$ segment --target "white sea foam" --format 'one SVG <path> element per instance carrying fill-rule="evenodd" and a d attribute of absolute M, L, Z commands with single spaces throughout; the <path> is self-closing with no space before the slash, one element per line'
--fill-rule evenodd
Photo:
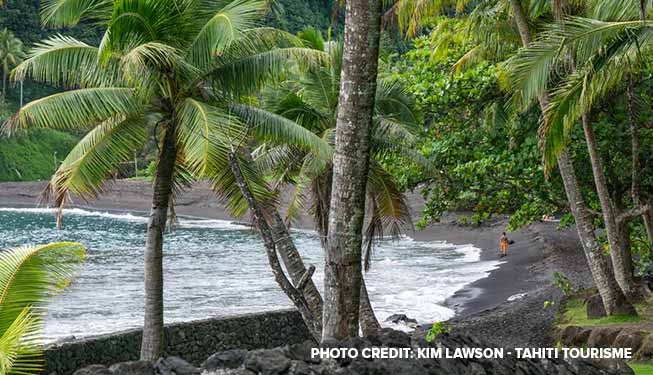
<path fill-rule="evenodd" d="M 79 336 L 106 333 L 139 326 L 143 323 L 142 258 L 146 217 L 127 213 L 115 213 L 96 210 L 68 209 L 63 212 L 67 217 L 64 233 L 55 230 L 53 221 L 43 219 L 43 215 L 53 215 L 54 209 L 32 208 L 0 208 L 0 248 L 35 242 L 41 243 L 64 240 L 82 241 L 89 249 L 89 255 L 83 270 L 69 289 L 53 301 L 45 327 L 46 336 L 51 340 L 72 335 Z M 290 306 L 288 299 L 276 286 L 258 235 L 248 227 L 225 220 L 206 220 L 181 218 L 176 230 L 166 235 L 164 265 L 166 272 L 166 321 L 173 322 L 204 318 L 211 316 L 261 311 Z M 377 316 L 382 321 L 392 314 L 405 314 L 422 324 L 450 319 L 456 312 L 442 305 L 445 300 L 467 284 L 484 277 L 499 265 L 499 261 L 480 261 L 481 250 L 471 245 L 454 245 L 439 241 L 416 241 L 406 235 L 394 240 L 381 241 L 374 249 L 371 270 L 365 274 L 369 294 Z M 318 288 L 323 289 L 324 252 L 314 231 L 293 230 L 293 237 L 307 264 L 316 264 L 317 270 L 313 278 Z"/>
<path fill-rule="evenodd" d="M 78 208 L 73 208 L 69 209 L 63 209 L 63 216 L 70 215 L 96 217 L 111 219 L 143 222 L 147 222 L 148 218 L 144 216 L 140 216 L 129 213 L 119 213 L 104 211 L 87 210 Z M 22 213 L 45 214 L 55 214 L 58 209 L 50 208 L 4 208 L 0 207 L 0 212 L 13 212 Z"/>

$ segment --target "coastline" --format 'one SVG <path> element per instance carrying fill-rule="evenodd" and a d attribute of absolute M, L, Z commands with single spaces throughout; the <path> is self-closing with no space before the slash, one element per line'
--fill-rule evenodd
<path fill-rule="evenodd" d="M 544 327 L 553 321 L 553 311 L 543 313 L 541 298 L 555 298 L 551 275 L 555 267 L 551 267 L 551 242 L 556 240 L 552 237 L 555 231 L 555 224 L 541 223 L 508 235 L 516 242 L 508 248 L 508 257 L 499 259 L 498 240 L 506 224 L 506 219 L 498 219 L 479 227 L 465 227 L 456 225 L 450 216 L 441 223 L 431 225 L 423 230 L 406 233 L 417 241 L 444 241 L 456 245 L 469 244 L 481 249 L 480 261 L 501 261 L 497 268 L 489 272 L 487 276 L 465 286 L 445 301 L 445 306 L 456 311 L 456 315 L 447 322 L 454 327 L 487 339 L 507 331 L 504 326 L 520 321 L 525 313 L 534 314 L 527 319 L 536 320 Z M 147 214 L 149 210 L 150 183 L 145 181 L 119 180 L 108 186 L 106 193 L 90 202 L 78 198 L 73 200 L 72 207 L 113 212 L 129 212 Z M 217 200 L 206 183 L 197 183 L 180 196 L 175 207 L 177 215 L 182 217 L 224 220 L 246 225 L 243 219 L 235 218 L 228 213 Z M 0 183 L 0 207 L 36 207 L 38 199 L 47 182 Z M 532 334 L 519 329 L 511 339 L 505 340 L 504 344 L 524 342 L 530 344 L 543 342 L 531 339 Z M 423 202 L 419 194 L 408 194 L 407 198 L 416 220 L 419 216 Z M 312 227 L 310 218 L 304 216 L 293 226 L 307 230 Z M 523 293 L 527 296 L 514 302 L 507 302 L 508 297 Z M 507 314 L 514 315 L 512 323 L 499 321 Z M 565 248 L 574 248 L 573 237 L 565 242 Z"/>

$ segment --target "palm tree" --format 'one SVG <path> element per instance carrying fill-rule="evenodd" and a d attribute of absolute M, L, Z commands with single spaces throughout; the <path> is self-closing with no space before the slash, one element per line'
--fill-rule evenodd
<path fill-rule="evenodd" d="M 15 37 L 13 33 L 6 28 L 4 28 L 0 33 L 0 63 L 2 66 L 2 72 L 3 76 L 2 81 L 2 99 L 6 100 L 6 95 L 7 77 L 12 67 L 20 63 L 23 57 L 23 44 L 19 39 Z"/>
<path fill-rule="evenodd" d="M 80 243 L 54 243 L 49 245 L 35 246 L 26 246 L 0 251 L 0 374 L 39 374 L 42 370 L 41 330 L 46 307 L 51 297 L 61 291 L 71 283 L 73 276 L 85 259 L 85 249 Z"/>
<path fill-rule="evenodd" d="M 369 167 L 371 129 L 373 120 L 377 78 L 382 4 L 381 0 L 348 0 L 346 6 L 343 61 L 339 104 L 337 117 L 333 163 L 333 177 L 327 241 L 325 276 L 325 305 L 323 317 L 323 341 L 347 339 L 358 335 L 361 280 L 361 252 L 367 178 Z"/>
<path fill-rule="evenodd" d="M 398 235 L 403 227 L 412 227 L 410 213 L 403 195 L 390 174 L 383 169 L 379 159 L 389 154 L 399 154 L 412 163 L 420 163 L 428 169 L 427 165 L 414 150 L 416 125 L 415 103 L 399 82 L 379 78 L 377 86 L 371 144 L 372 157 L 367 182 L 367 204 L 370 209 L 365 228 L 364 265 L 368 270 L 373 241 L 387 234 Z M 307 29 L 297 34 L 308 47 L 326 52 L 329 57 L 327 66 L 319 66 L 293 76 L 289 79 L 264 91 L 264 104 L 267 109 L 293 121 L 318 135 L 333 147 L 343 52 L 343 42 L 325 42 L 319 32 L 314 29 Z M 286 183 L 292 184 L 293 189 L 285 220 L 288 224 L 308 208 L 325 250 L 328 230 L 328 209 L 330 205 L 333 167 L 330 159 L 319 160 L 312 154 L 286 146 L 272 147 L 262 144 L 254 153 L 257 162 L 264 171 L 275 176 L 277 190 Z M 380 327 L 370 306 L 363 279 L 361 291 L 361 307 L 360 322 L 364 335 L 368 335 Z"/>
<path fill-rule="evenodd" d="M 637 296 L 639 291 L 634 281 L 631 257 L 628 245 L 630 235 L 627 228 L 627 221 L 633 217 L 648 214 L 651 210 L 651 203 L 645 204 L 640 200 L 637 181 L 639 171 L 637 135 L 633 130 L 633 182 L 632 195 L 634 207 L 626 212 L 621 212 L 611 197 L 593 126 L 590 117 L 594 104 L 628 79 L 640 57 L 649 55 L 651 46 L 648 25 L 650 21 L 640 18 L 647 13 L 637 7 L 627 7 L 623 0 L 597 3 L 590 2 L 589 13 L 596 17 L 605 18 L 605 21 L 592 18 L 572 18 L 545 34 L 541 41 L 517 56 L 514 64 L 519 69 L 516 81 L 523 87 L 527 87 L 529 91 L 550 89 L 552 99 L 546 110 L 547 126 L 544 130 L 549 158 L 558 154 L 566 141 L 568 132 L 580 118 L 589 153 L 596 188 L 600 203 L 616 278 L 624 292 L 629 296 Z M 552 72 L 567 64 L 569 58 L 576 62 L 574 71 L 564 76 L 549 89 L 547 82 Z"/>
<path fill-rule="evenodd" d="M 527 12 L 524 8 L 521 0 L 498 0 L 480 3 L 472 12 L 466 25 L 476 40 L 469 52 L 457 63 L 460 67 L 477 56 L 487 55 L 488 51 L 496 57 L 504 59 L 516 40 L 521 41 L 521 45 L 526 48 L 531 47 L 534 32 L 527 14 L 537 17 L 549 14 L 558 8 L 559 2 L 530 2 L 531 9 Z M 548 166 L 557 163 L 564 184 L 567 197 L 580 239 L 596 285 L 599 291 L 608 314 L 634 314 L 635 310 L 627 300 L 615 279 L 615 275 L 605 257 L 594 232 L 593 215 L 586 206 L 574 168 L 569 154 L 561 148 L 559 153 L 551 158 L 545 147 L 545 161 L 548 157 Z M 436 14 L 446 3 L 435 1 L 403 0 L 394 7 L 401 25 L 410 32 L 415 32 L 423 15 Z M 534 98 L 538 100 L 542 113 L 546 113 L 550 100 L 548 94 L 540 87 L 536 88 L 526 85 L 514 90 L 522 93 L 524 103 L 530 103 Z M 457 11 L 462 11 L 464 3 L 456 2 Z"/>
<path fill-rule="evenodd" d="M 13 71 L 13 79 L 20 80 L 27 76 L 36 80 L 73 89 L 28 103 L 4 125 L 5 132 L 11 132 L 23 127 L 45 127 L 91 129 L 68 155 L 50 181 L 48 192 L 60 209 L 67 203 L 71 194 L 86 198 L 101 194 L 104 183 L 121 163 L 129 159 L 133 151 L 142 148 L 151 133 L 156 139 L 158 153 L 145 251 L 145 310 L 141 359 L 156 360 L 163 351 L 163 238 L 175 195 L 195 178 L 210 176 L 234 213 L 243 213 L 247 206 L 230 170 L 230 159 L 251 133 L 269 142 L 288 142 L 302 147 L 311 144 L 318 149 L 323 141 L 299 127 L 279 129 L 262 124 L 252 128 L 232 114 L 233 103 L 246 99 L 272 74 L 281 70 L 288 60 L 297 57 L 310 60 L 320 56 L 313 51 L 292 46 L 293 38 L 277 30 L 256 26 L 267 8 L 266 2 L 259 0 L 236 0 L 229 2 L 208 2 L 200 0 L 93 0 L 81 3 L 70 0 L 50 0 L 43 3 L 44 25 L 73 26 L 84 18 L 108 25 L 99 47 L 91 46 L 69 37 L 55 36 L 37 45 L 26 60 Z M 271 203 L 274 199 L 259 175 L 245 165 L 241 170 L 258 201 Z M 275 48 L 278 39 L 286 39 L 287 48 Z"/>

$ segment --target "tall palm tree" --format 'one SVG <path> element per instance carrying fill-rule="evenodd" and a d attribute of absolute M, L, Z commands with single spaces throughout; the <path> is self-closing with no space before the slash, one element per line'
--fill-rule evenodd
<path fill-rule="evenodd" d="M 47 304 L 52 296 L 61 291 L 70 284 L 74 275 L 85 259 L 85 249 L 80 243 L 54 243 L 49 245 L 35 246 L 26 246 L 0 251 L 0 374 L 22 374 L 29 375 L 42 373 L 42 358 L 41 331 Z"/>
<path fill-rule="evenodd" d="M 382 5 L 381 0 L 348 0 L 346 4 L 343 60 L 333 162 L 333 177 L 327 241 L 325 276 L 325 305 L 323 317 L 323 341 L 347 339 L 358 335 L 361 280 L 361 252 L 367 178 L 369 167 L 371 129 L 373 120 L 377 78 Z"/>
<path fill-rule="evenodd" d="M 535 34 L 529 15 L 534 17 L 549 16 L 554 12 L 562 2 L 555 2 L 534 0 L 525 2 L 530 6 L 527 11 L 520 0 L 497 0 L 480 3 L 472 12 L 466 25 L 476 38 L 474 46 L 457 65 L 461 65 L 475 56 L 487 54 L 488 50 L 500 58 L 506 58 L 506 47 L 515 46 L 515 39 L 519 40 L 522 47 L 530 48 Z M 625 297 L 608 262 L 605 258 L 594 231 L 593 216 L 586 206 L 574 168 L 569 154 L 560 147 L 559 153 L 551 158 L 546 147 L 544 153 L 549 166 L 556 162 L 562 177 L 571 211 L 576 222 L 576 227 L 592 274 L 608 314 L 634 314 L 635 310 Z M 401 25 L 409 31 L 416 31 L 423 14 L 433 14 L 449 3 L 436 1 L 401 0 L 395 7 Z M 539 103 L 542 113 L 546 113 L 550 101 L 549 96 L 542 87 L 534 88 L 526 86 L 515 90 L 521 93 L 525 104 L 536 99 Z M 457 11 L 463 10 L 457 2 Z M 546 75 L 537 77 L 549 77 Z"/>
<path fill-rule="evenodd" d="M 399 154 L 410 162 L 423 164 L 428 170 L 428 166 L 414 149 L 415 143 L 416 113 L 414 100 L 399 82 L 379 78 L 377 86 L 371 144 L 371 165 L 368 173 L 367 190 L 368 214 L 365 231 L 366 243 L 363 259 L 365 268 L 369 268 L 373 241 L 387 234 L 398 235 L 403 229 L 412 227 L 409 209 L 404 197 L 391 175 L 383 169 L 379 159 L 389 154 Z M 264 91 L 264 104 L 266 108 L 299 124 L 322 138 L 333 147 L 335 131 L 343 52 L 343 42 L 325 42 L 320 33 L 314 29 L 308 29 L 298 34 L 308 47 L 325 52 L 329 55 L 328 63 L 291 76 L 291 78 Z M 317 160 L 314 155 L 288 146 L 272 147 L 262 144 L 255 152 L 256 161 L 266 172 L 275 176 L 277 190 L 286 183 L 292 183 L 293 189 L 285 220 L 289 223 L 308 208 L 325 249 L 328 230 L 328 209 L 330 205 L 333 170 L 331 159 Z M 360 323 L 365 336 L 379 327 L 362 280 Z"/>
<path fill-rule="evenodd" d="M 594 179 L 604 221 L 615 275 L 622 289 L 630 296 L 637 296 L 639 291 L 634 281 L 631 256 L 627 246 L 629 235 L 626 223 L 634 215 L 648 214 L 651 210 L 651 204 L 641 202 L 637 189 L 637 178 L 638 169 L 636 132 L 633 133 L 633 193 L 633 202 L 635 207 L 628 212 L 620 212 L 615 201 L 611 197 L 593 126 L 590 117 L 593 107 L 598 101 L 624 82 L 642 56 L 647 57 L 651 51 L 651 37 L 648 28 L 649 20 L 640 18 L 647 13 L 627 1 L 616 0 L 605 2 L 588 1 L 588 13 L 593 16 L 607 19 L 602 21 L 594 18 L 572 18 L 545 34 L 543 38 L 531 48 L 516 56 L 514 64 L 518 70 L 516 82 L 529 91 L 550 89 L 552 99 L 546 109 L 547 126 L 544 130 L 549 159 L 559 153 L 568 138 L 567 134 L 580 118 L 589 153 Z M 576 62 L 574 71 L 559 78 L 559 82 L 549 83 L 552 73 L 568 63 L 569 58 Z"/>
<path fill-rule="evenodd" d="M 16 38 L 13 33 L 6 28 L 4 28 L 0 33 L 0 64 L 2 67 L 2 99 L 6 99 L 7 82 L 7 78 L 11 68 L 15 66 L 22 61 L 23 55 L 23 44 L 20 39 Z"/>
<path fill-rule="evenodd" d="M 272 74 L 278 71 L 292 58 L 313 59 L 317 54 L 313 51 L 292 46 L 292 37 L 273 29 L 257 27 L 267 7 L 266 1 L 242 0 L 211 2 L 200 0 L 94 0 L 81 2 L 70 0 L 50 0 L 43 3 L 44 25 L 73 26 L 84 18 L 105 24 L 107 28 L 99 47 L 91 46 L 69 37 L 55 36 L 37 45 L 13 73 L 14 79 L 19 80 L 25 77 L 73 89 L 28 103 L 4 125 L 5 131 L 12 132 L 24 126 L 91 129 L 65 159 L 50 181 L 49 192 L 59 209 L 66 204 L 71 194 L 87 198 L 101 193 L 104 183 L 121 162 L 128 160 L 133 151 L 143 148 L 150 133 L 156 138 L 158 150 L 144 260 L 145 284 L 145 311 L 141 359 L 154 361 L 163 351 L 163 236 L 176 192 L 197 177 L 211 176 L 216 189 L 222 192 L 233 212 L 244 212 L 246 200 L 235 184 L 230 167 L 230 157 L 251 134 L 272 142 L 290 142 L 301 147 L 312 144 L 319 148 L 322 140 L 299 127 L 288 129 L 270 128 L 268 123 L 251 128 L 232 113 L 232 105 L 239 100 L 246 100 Z M 274 200 L 259 175 L 245 165 L 241 170 L 258 201 L 269 202 Z M 287 39 L 287 48 L 276 48 L 278 39 Z"/>

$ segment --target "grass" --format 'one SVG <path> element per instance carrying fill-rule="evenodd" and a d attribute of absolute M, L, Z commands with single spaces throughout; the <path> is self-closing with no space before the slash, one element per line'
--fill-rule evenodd
<path fill-rule="evenodd" d="M 653 375 L 653 364 L 647 363 L 638 363 L 633 362 L 629 363 L 629 365 L 633 370 L 635 374 L 636 375 Z"/>
<path fill-rule="evenodd" d="M 561 318 L 561 326 L 571 325 L 580 326 L 599 326 L 621 324 L 632 324 L 653 322 L 653 306 L 649 303 L 641 303 L 635 305 L 639 316 L 621 315 L 610 316 L 596 319 L 591 319 L 587 318 L 585 305 L 582 299 L 578 298 L 576 299 L 570 299 L 565 306 L 565 310 Z"/>

